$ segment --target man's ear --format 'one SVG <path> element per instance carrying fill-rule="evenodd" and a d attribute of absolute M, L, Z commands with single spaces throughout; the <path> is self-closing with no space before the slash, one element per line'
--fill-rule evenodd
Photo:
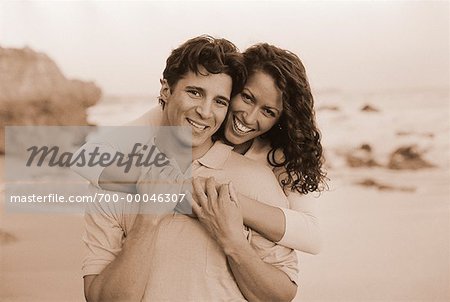
<path fill-rule="evenodd" d="M 161 100 L 165 102 L 166 104 L 171 94 L 170 86 L 169 85 L 166 79 L 161 79 L 160 82 L 161 83 L 160 96 Z"/>

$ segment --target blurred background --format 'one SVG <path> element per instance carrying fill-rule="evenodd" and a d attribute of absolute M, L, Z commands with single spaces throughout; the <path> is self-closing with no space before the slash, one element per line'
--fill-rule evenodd
<path fill-rule="evenodd" d="M 170 51 L 191 37 L 206 34 L 229 39 L 242 50 L 255 43 L 267 42 L 296 53 L 306 66 L 316 103 L 316 113 L 327 161 L 329 190 L 316 197 L 324 244 L 322 253 L 315 256 L 299 253 L 301 278 L 297 301 L 450 301 L 450 178 L 449 19 L 450 6 L 448 1 L 226 1 L 193 2 L 121 1 L 2 1 L 0 7 L 0 137 L 4 137 L 4 125 L 118 125 L 131 120 L 156 105 L 160 78 Z M 81 248 L 82 216 L 78 214 L 27 214 L 7 213 L 1 207 L 0 215 L 0 301 L 82 301 Z M 3 175 L 0 179 L 0 190 L 4 190 Z M 0 155 L 0 169 L 4 167 L 4 158 Z M 0 153 L 5 151 L 0 142 Z"/>

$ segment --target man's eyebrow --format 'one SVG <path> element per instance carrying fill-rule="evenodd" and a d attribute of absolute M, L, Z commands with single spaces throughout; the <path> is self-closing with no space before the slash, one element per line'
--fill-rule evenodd
<path fill-rule="evenodd" d="M 204 89 L 200 87 L 196 86 L 186 86 L 185 89 L 192 89 L 197 90 L 201 92 L 204 92 Z"/>
<path fill-rule="evenodd" d="M 198 91 L 204 94 L 205 90 L 201 87 L 195 86 L 186 86 L 185 89 L 193 89 Z M 220 95 L 219 94 L 216 98 L 223 100 L 229 103 L 230 103 L 230 99 L 224 96 Z"/>
<path fill-rule="evenodd" d="M 217 98 L 225 101 L 228 103 L 230 103 L 230 99 L 224 96 L 219 95 L 218 97 L 217 95 Z"/>

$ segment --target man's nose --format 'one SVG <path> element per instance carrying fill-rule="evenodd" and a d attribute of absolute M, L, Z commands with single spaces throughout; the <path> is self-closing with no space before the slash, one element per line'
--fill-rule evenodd
<path fill-rule="evenodd" d="M 196 111 L 203 119 L 207 119 L 211 117 L 212 117 L 212 101 L 210 100 L 206 100 L 197 106 Z"/>

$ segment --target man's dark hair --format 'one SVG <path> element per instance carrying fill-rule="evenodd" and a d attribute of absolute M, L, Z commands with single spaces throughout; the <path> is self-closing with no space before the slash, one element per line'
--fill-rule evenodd
<path fill-rule="evenodd" d="M 163 77 L 167 82 L 170 88 L 173 89 L 179 80 L 183 78 L 189 71 L 199 74 L 201 66 L 206 69 L 208 73 L 215 74 L 223 73 L 229 75 L 232 79 L 232 97 L 242 90 L 247 78 L 247 74 L 242 55 L 234 44 L 225 39 L 212 37 L 207 35 L 203 35 L 188 40 L 180 46 L 172 51 L 166 62 L 166 66 L 163 72 Z M 160 99 L 160 103 L 164 108 L 164 102 Z"/>

